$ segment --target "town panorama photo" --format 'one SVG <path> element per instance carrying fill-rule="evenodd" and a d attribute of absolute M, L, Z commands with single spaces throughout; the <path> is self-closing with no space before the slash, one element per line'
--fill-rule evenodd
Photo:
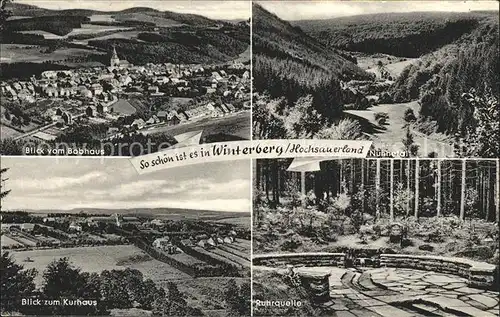
<path fill-rule="evenodd" d="M 201 1 L 153 1 L 149 2 L 87 1 L 72 2 L 52 1 L 8 1 L 2 1 L 1 72 L 1 133 L 0 154 L 7 155 L 108 155 L 130 156 L 156 152 L 177 143 L 176 135 L 201 132 L 201 142 L 214 142 L 250 139 L 250 4 L 245 2 Z"/>

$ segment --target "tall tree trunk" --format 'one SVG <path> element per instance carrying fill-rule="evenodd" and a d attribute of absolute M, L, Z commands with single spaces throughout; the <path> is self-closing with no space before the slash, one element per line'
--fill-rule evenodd
<path fill-rule="evenodd" d="M 265 182 L 266 186 L 265 187 L 266 193 L 266 197 L 269 202 L 270 200 L 270 174 L 269 161 L 267 158 L 265 161 L 265 168 L 266 166 L 265 173 Z"/>
<path fill-rule="evenodd" d="M 389 180 L 390 188 L 390 220 L 391 222 L 394 221 L 394 176 L 394 159 L 390 159 L 390 182 Z"/>
<path fill-rule="evenodd" d="M 420 160 L 417 158 L 415 161 L 415 194 L 414 213 L 415 217 L 418 218 L 419 212 L 419 174 L 420 164 Z"/>
<path fill-rule="evenodd" d="M 466 183 L 466 160 L 462 158 L 461 180 L 461 184 L 460 191 L 461 189 L 460 210 L 460 219 L 464 221 L 465 213 L 465 197 L 466 193 L 465 189 Z"/>
<path fill-rule="evenodd" d="M 273 199 L 275 204 L 278 205 L 279 203 L 279 166 L 278 161 L 277 159 L 273 159 L 272 161 L 273 177 L 272 175 L 273 185 Z"/>
<path fill-rule="evenodd" d="M 363 215 L 365 211 L 365 171 L 365 163 L 364 165 L 365 160 L 363 159 L 361 159 L 361 190 L 362 188 L 361 197 L 361 209 Z"/>
<path fill-rule="evenodd" d="M 489 221 L 490 215 L 490 209 L 491 191 L 490 183 L 491 181 L 491 168 L 488 164 L 488 173 L 486 185 L 486 215 L 485 220 L 488 221 Z"/>
<path fill-rule="evenodd" d="M 496 192 L 495 197 L 496 215 L 495 219 L 497 223 L 499 222 L 500 218 L 500 161 L 498 158 L 496 161 L 496 173 L 495 192 Z"/>
<path fill-rule="evenodd" d="M 306 172 L 302 171 L 301 173 L 300 171 L 301 185 L 301 198 L 302 206 L 305 207 L 306 203 L 305 204 L 306 200 L 305 198 L 306 196 Z"/>
<path fill-rule="evenodd" d="M 375 217 L 377 221 L 380 217 L 380 176 L 381 178 L 380 171 L 380 159 L 376 159 L 376 217 Z"/>
<path fill-rule="evenodd" d="M 407 189 L 409 193 L 411 192 L 410 183 L 411 176 L 410 173 L 410 163 L 411 163 L 410 159 L 407 159 L 406 162 L 407 163 L 406 170 L 406 175 Z M 408 199 L 407 204 L 407 213 L 409 216 L 410 212 L 411 203 L 410 205 L 410 199 Z"/>
<path fill-rule="evenodd" d="M 351 194 L 353 194 L 355 191 L 355 161 L 356 160 L 352 159 L 350 161 L 350 176 L 351 174 L 350 181 L 350 186 L 349 186 Z"/>
<path fill-rule="evenodd" d="M 262 165 L 261 163 L 260 165 L 258 160 L 253 160 L 254 167 L 255 173 L 254 177 L 255 187 L 256 188 L 259 190 L 261 190 L 261 171 Z"/>
<path fill-rule="evenodd" d="M 437 163 L 437 182 L 435 186 L 436 191 L 437 205 L 437 215 L 438 217 L 441 216 L 441 184 L 442 180 L 441 169 L 441 160 L 438 160 Z"/>

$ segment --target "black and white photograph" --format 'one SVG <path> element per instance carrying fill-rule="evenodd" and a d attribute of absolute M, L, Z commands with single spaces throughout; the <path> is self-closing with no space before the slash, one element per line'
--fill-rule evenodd
<path fill-rule="evenodd" d="M 488 159 L 337 159 L 305 164 L 287 160 L 258 160 L 254 174 L 253 211 L 253 316 L 348 316 L 352 317 L 469 316 L 498 317 L 499 305 L 498 279 L 499 245 L 498 224 L 500 213 L 499 197 L 500 165 L 498 160 Z"/>
<path fill-rule="evenodd" d="M 374 141 L 371 157 L 483 157 L 495 158 L 499 156 L 498 91 L 499 58 L 498 51 L 498 1 L 254 1 L 252 18 L 253 80 L 253 138 L 289 138 L 366 139 Z"/>
<path fill-rule="evenodd" d="M 500 114 L 499 1 L 270 0 L 0 0 L 0 316 L 125 316 L 222 317 L 275 316 L 310 317 L 496 317 L 500 311 Z"/>
<path fill-rule="evenodd" d="M 0 57 L 1 135 L 0 152 L 4 155 L 53 155 L 52 149 L 60 149 L 55 155 L 85 155 L 136 156 L 158 151 L 176 143 L 172 136 L 197 130 L 203 130 L 203 143 L 250 139 L 250 29 L 251 3 L 243 1 L 143 1 L 87 0 L 83 1 L 3 0 L 1 4 L 1 49 Z M 154 145 L 144 149 L 149 142 Z"/>
<path fill-rule="evenodd" d="M 138 176 L 127 158 L 94 158 L 2 157 L 1 180 L 1 310 L 2 316 L 41 315 L 184 316 L 250 316 L 250 167 L 247 161 L 205 164 L 164 170 L 153 174 Z"/>

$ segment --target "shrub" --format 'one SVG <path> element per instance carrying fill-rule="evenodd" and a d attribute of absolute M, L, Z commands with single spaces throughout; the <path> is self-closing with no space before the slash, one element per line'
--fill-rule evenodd
<path fill-rule="evenodd" d="M 280 247 L 282 251 L 295 251 L 298 247 L 302 245 L 302 242 L 296 236 L 292 236 L 289 240 L 285 240 L 281 245 Z"/>
<path fill-rule="evenodd" d="M 431 245 L 427 244 L 424 244 L 419 246 L 419 250 L 428 251 L 432 252 L 434 249 L 435 248 Z"/>
<path fill-rule="evenodd" d="M 386 112 L 376 112 L 374 115 L 375 120 L 378 121 L 380 119 L 387 119 L 385 120 L 389 119 L 389 114 Z"/>
<path fill-rule="evenodd" d="M 417 119 L 413 111 L 413 109 L 409 108 L 407 108 L 404 113 L 404 118 L 403 116 L 404 121 L 409 123 L 411 122 L 415 122 Z"/>
<path fill-rule="evenodd" d="M 472 258 L 480 260 L 486 260 L 491 259 L 494 255 L 494 249 L 493 251 L 490 247 L 484 246 L 476 246 L 474 247 L 470 247 L 466 248 L 463 250 L 454 254 L 454 256 Z"/>
<path fill-rule="evenodd" d="M 374 234 L 380 237 L 381 236 L 386 236 L 389 234 L 390 230 L 390 223 L 388 220 L 388 219 L 383 218 L 379 218 L 373 225 L 373 230 Z"/>
<path fill-rule="evenodd" d="M 405 247 L 414 246 L 414 244 L 413 240 L 406 238 L 404 238 L 401 243 L 401 247 Z"/>

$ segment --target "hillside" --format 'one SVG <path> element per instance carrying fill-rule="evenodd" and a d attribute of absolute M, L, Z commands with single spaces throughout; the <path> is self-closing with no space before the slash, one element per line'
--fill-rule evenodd
<path fill-rule="evenodd" d="M 479 26 L 480 21 L 488 17 L 497 16 L 499 12 L 479 12 L 463 13 L 441 12 L 411 12 L 409 13 L 395 13 L 360 15 L 322 20 L 311 20 L 295 21 L 294 25 L 300 27 L 308 34 L 316 38 L 324 44 L 330 47 L 351 51 L 356 51 L 368 53 L 384 53 L 402 57 L 418 57 L 424 54 L 429 53 L 445 45 L 452 43 Z"/>
<path fill-rule="evenodd" d="M 54 16 L 77 17 L 89 17 L 95 15 L 113 15 L 116 20 L 134 20 L 144 22 L 148 22 L 155 18 L 162 18 L 176 21 L 182 24 L 193 25 L 215 26 L 217 22 L 202 16 L 193 14 L 183 14 L 167 11 L 162 12 L 148 7 L 137 7 L 126 9 L 119 11 L 104 11 L 77 9 L 57 10 L 53 10 L 42 8 L 36 6 L 16 3 L 11 3 L 6 7 L 11 11 L 13 16 L 32 17 Z"/>
<path fill-rule="evenodd" d="M 17 74 L 13 71 L 19 64 L 29 77 L 41 68 L 32 63 L 46 63 L 44 68 L 65 67 L 91 67 L 107 65 L 109 60 L 109 53 L 114 45 L 119 56 L 138 66 L 148 63 L 201 63 L 205 64 L 222 63 L 240 58 L 241 54 L 248 50 L 250 39 L 249 24 L 217 21 L 196 14 L 183 14 L 140 7 L 114 12 L 75 9 L 71 10 L 50 10 L 30 5 L 12 3 L 7 6 L 12 16 L 7 20 L 1 39 L 2 47 L 2 76 L 7 79 Z M 79 52 L 78 56 L 72 54 L 75 50 Z"/>
<path fill-rule="evenodd" d="M 299 98 L 309 94 L 314 96 L 313 103 L 320 114 L 329 119 L 339 115 L 342 108 L 340 81 L 352 79 L 369 79 L 373 77 L 362 70 L 353 63 L 354 59 L 348 55 L 343 56 L 342 53 L 328 48 L 324 45 L 306 34 L 299 28 L 293 26 L 288 22 L 267 11 L 257 4 L 253 4 L 253 63 L 254 89 L 258 92 L 265 92 L 274 98 L 285 97 L 289 104 L 293 104 Z"/>
<path fill-rule="evenodd" d="M 453 44 L 447 45 L 434 52 L 425 55 L 420 58 L 419 62 L 404 69 L 392 88 L 392 94 L 395 102 L 401 102 L 419 99 L 421 106 L 421 115 L 437 123 L 437 131 L 450 134 L 459 133 L 462 137 L 469 138 L 472 131 L 476 129 L 477 122 L 474 113 L 476 108 L 461 96 L 474 89 L 476 97 L 491 99 L 493 110 L 498 104 L 499 82 L 498 75 L 500 71 L 498 46 L 499 48 L 498 18 L 488 17 L 478 22 L 478 26 L 470 33 L 463 36 Z M 493 151 L 498 153 L 498 149 Z"/>

